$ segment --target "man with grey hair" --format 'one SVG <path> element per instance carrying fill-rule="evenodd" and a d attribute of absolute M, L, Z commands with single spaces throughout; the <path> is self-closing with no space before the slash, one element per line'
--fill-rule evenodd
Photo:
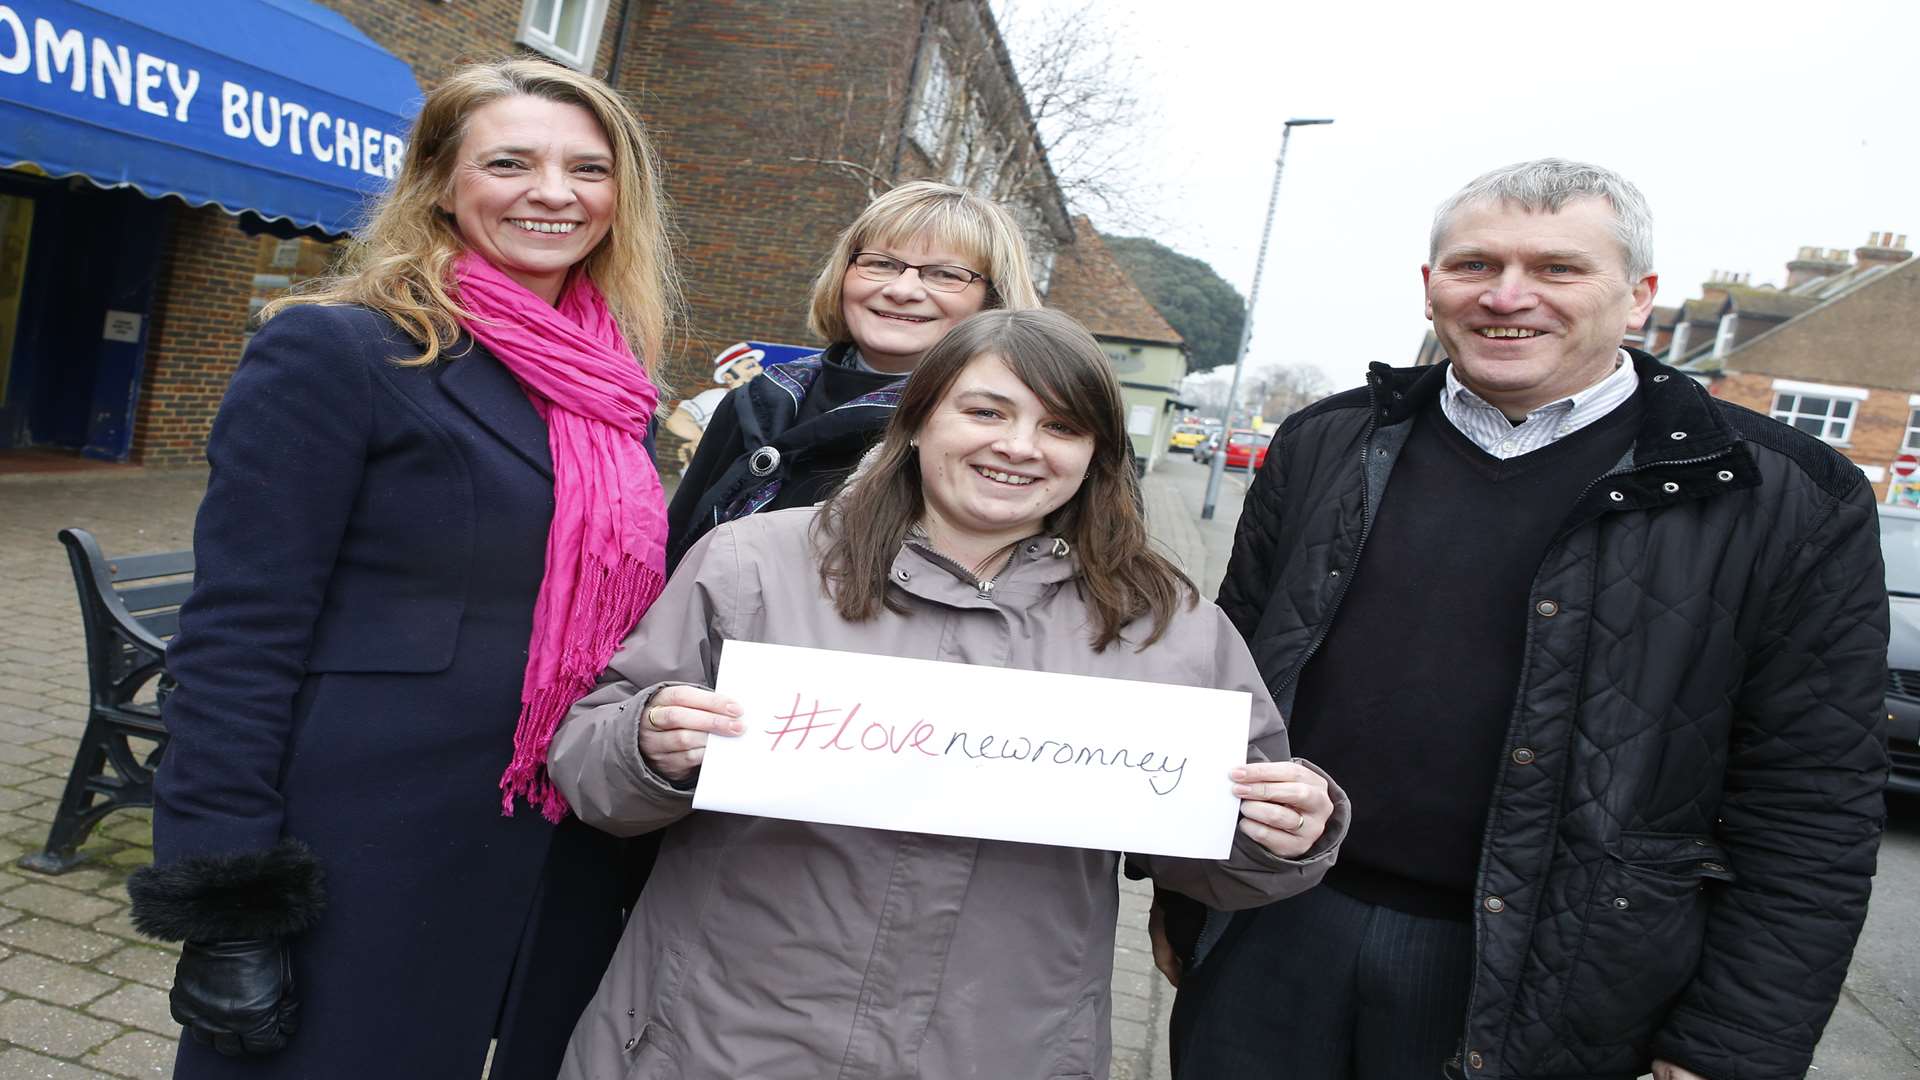
<path fill-rule="evenodd" d="M 1475 180 L 1438 210 L 1425 278 L 1426 311 L 1449 360 L 1423 369 L 1374 365 L 1365 388 L 1333 396 L 1287 419 L 1248 495 L 1219 602 L 1244 635 L 1289 723 L 1294 749 L 1340 779 L 1356 807 L 1350 834 L 1322 889 L 1229 919 L 1158 897 L 1155 959 L 1180 988 L 1172 1044 L 1179 1080 L 1393 1080 L 1430 1076 L 1627 1080 L 1651 1069 L 1660 1080 L 1801 1078 L 1836 1000 L 1864 914 L 1882 819 L 1887 612 L 1873 492 L 1858 468 L 1816 438 L 1711 397 L 1698 382 L 1621 342 L 1648 317 L 1655 293 L 1648 208 L 1636 188 L 1607 169 L 1552 159 L 1512 165 Z"/>

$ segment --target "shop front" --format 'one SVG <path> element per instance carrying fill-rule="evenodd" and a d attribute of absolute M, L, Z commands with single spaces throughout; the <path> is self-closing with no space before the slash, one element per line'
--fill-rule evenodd
<path fill-rule="evenodd" d="M 0 1 L 0 449 L 43 446 L 105 460 L 124 460 L 131 447 L 143 373 L 157 358 L 148 354 L 154 313 L 165 306 L 164 292 L 195 289 L 192 274 L 161 274 L 176 220 L 190 208 L 212 206 L 231 214 L 234 228 L 283 236 L 349 233 L 366 203 L 397 171 L 420 91 L 410 69 L 336 14 L 306 0 L 84 0 Z"/>

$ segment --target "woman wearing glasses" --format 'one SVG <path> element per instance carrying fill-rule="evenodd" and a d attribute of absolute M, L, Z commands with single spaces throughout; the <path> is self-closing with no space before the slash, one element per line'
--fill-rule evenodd
<path fill-rule="evenodd" d="M 670 505 L 668 557 L 669 571 L 695 542 L 718 524 L 764 510 L 813 505 L 828 496 L 878 438 L 893 412 L 905 380 L 929 348 L 966 317 L 986 308 L 1028 309 L 1040 306 L 1021 233 L 1005 208 L 962 189 L 934 182 L 912 182 L 893 189 L 870 204 L 841 236 L 812 288 L 809 325 L 829 345 L 820 355 L 776 366 L 728 395 L 717 410 Z"/>

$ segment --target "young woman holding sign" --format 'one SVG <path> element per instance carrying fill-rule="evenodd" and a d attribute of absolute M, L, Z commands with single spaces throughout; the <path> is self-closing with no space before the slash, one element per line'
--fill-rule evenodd
<path fill-rule="evenodd" d="M 739 706 L 712 691 L 722 640 L 731 639 L 1238 690 L 1253 698 L 1248 764 L 1214 780 L 1244 800 L 1230 858 L 1218 861 L 1130 855 L 1135 868 L 1218 909 L 1247 908 L 1311 888 L 1329 865 L 1349 819 L 1345 796 L 1314 768 L 1291 758 L 1283 725 L 1236 631 L 1149 542 L 1138 502 L 1118 387 L 1095 340 L 1063 314 L 1035 310 L 986 312 L 968 319 L 931 349 L 912 376 L 882 441 L 857 478 L 825 506 L 759 514 L 720 526 L 693 548 L 657 603 L 617 653 L 599 689 L 575 707 L 550 748 L 549 772 L 581 818 L 619 835 L 666 829 L 658 866 L 594 1000 L 574 1032 L 562 1078 L 814 1078 L 824 1075 L 1106 1077 L 1109 1064 L 1109 980 L 1118 906 L 1115 853 L 689 811 L 707 738 L 741 733 Z"/>

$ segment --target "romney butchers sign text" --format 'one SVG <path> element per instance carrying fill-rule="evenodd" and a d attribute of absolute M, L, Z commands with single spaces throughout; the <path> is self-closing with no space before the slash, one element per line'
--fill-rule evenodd
<path fill-rule="evenodd" d="M 131 183 L 154 195 L 180 193 L 194 202 L 214 201 L 232 211 L 251 209 L 333 229 L 345 228 L 358 197 L 377 191 L 397 174 L 405 151 L 404 135 L 418 94 L 409 70 L 333 13 L 264 5 L 258 0 L 224 0 L 181 7 L 20 0 L 0 4 L 0 103 L 19 111 L 1 149 L 9 159 L 35 162 L 52 171 L 74 170 L 105 184 Z M 199 32 L 183 37 L 174 23 L 196 8 Z M 251 171 L 224 189 L 215 176 L 223 167 Z M 300 34 L 297 40 L 250 40 L 248 33 Z M 115 162 L 125 156 L 152 158 L 119 168 Z"/>
<path fill-rule="evenodd" d="M 1239 812 L 1227 772 L 1245 761 L 1251 702 L 1247 693 L 730 641 L 724 644 L 717 689 L 742 702 L 748 731 L 740 737 L 710 739 L 693 805 L 705 809 L 887 829 L 1203 858 L 1227 857 Z"/>

